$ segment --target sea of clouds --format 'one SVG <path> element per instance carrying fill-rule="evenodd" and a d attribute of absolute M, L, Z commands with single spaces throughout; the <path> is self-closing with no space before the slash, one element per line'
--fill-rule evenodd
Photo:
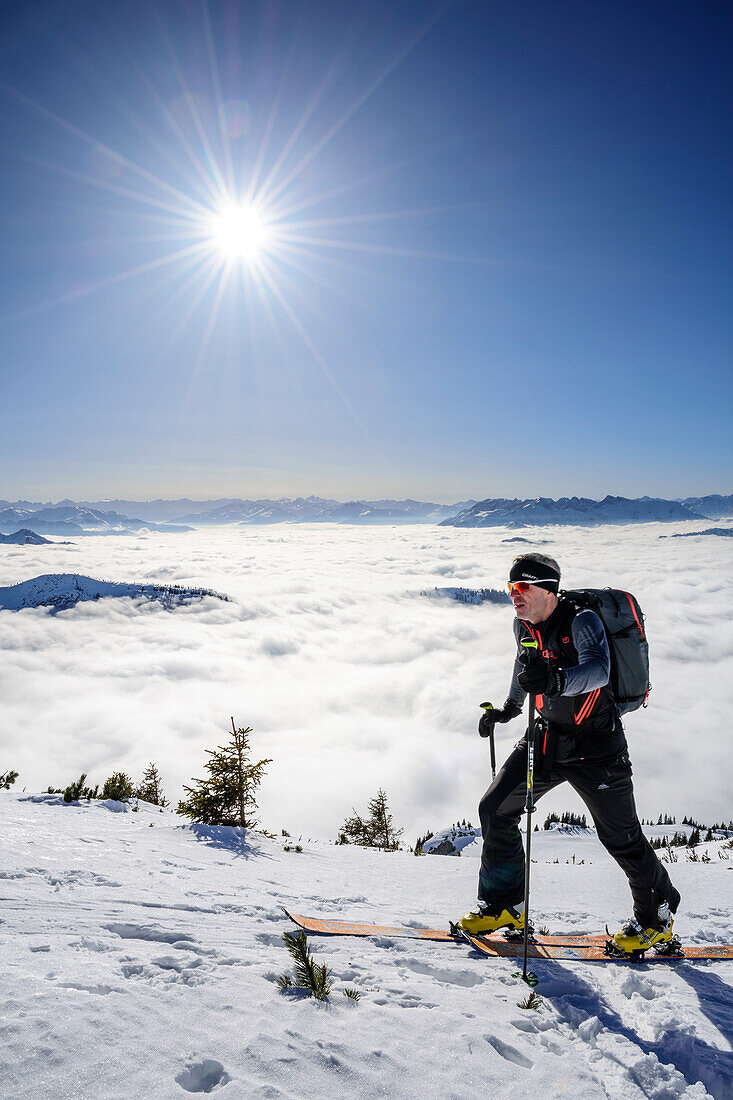
<path fill-rule="evenodd" d="M 651 649 L 653 690 L 648 708 L 626 718 L 640 816 L 693 814 L 707 822 L 733 817 L 730 793 L 733 695 L 733 594 L 730 541 L 717 538 L 659 539 L 672 531 L 664 524 L 593 529 L 551 528 L 525 534 L 531 545 L 502 543 L 516 531 L 415 526 L 360 529 L 320 524 L 198 530 L 187 534 L 81 538 L 70 545 L 0 548 L 0 585 L 10 585 L 40 574 L 77 572 L 106 580 L 190 584 L 228 593 L 231 604 L 209 598 L 172 611 L 145 600 L 107 599 L 55 614 L 41 608 L 0 613 L 3 749 L 0 766 L 21 772 L 15 790 L 64 786 L 85 770 L 93 786 L 121 768 L 138 780 L 149 760 L 157 761 L 168 797 L 175 805 L 186 782 L 204 773 L 205 750 L 225 742 L 231 718 L 252 728 L 255 758 L 272 757 L 260 793 L 261 822 L 271 830 L 331 839 L 354 806 L 361 812 L 380 785 L 409 844 L 422 832 L 465 818 L 477 824 L 476 805 L 490 778 L 488 744 L 477 736 L 478 704 L 486 698 L 501 706 L 507 694 L 513 658 L 512 607 L 461 604 L 420 595 L 436 586 L 502 587 L 513 555 L 532 546 L 559 557 L 567 587 L 622 587 L 635 592 L 645 612 Z M 564 786 L 541 802 L 538 819 L 551 809 L 582 809 L 575 794 Z M 497 729 L 497 755 L 500 763 L 523 732 L 522 718 Z"/>

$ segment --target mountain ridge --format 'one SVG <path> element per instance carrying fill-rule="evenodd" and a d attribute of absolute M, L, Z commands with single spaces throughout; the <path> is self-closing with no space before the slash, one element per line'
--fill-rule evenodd
<path fill-rule="evenodd" d="M 281 523 L 334 523 L 364 525 L 395 524 L 439 524 L 458 527 L 521 527 L 560 524 L 567 525 L 718 520 L 733 518 L 733 495 L 710 494 L 706 496 L 671 499 L 645 496 L 632 498 L 608 495 L 601 500 L 585 497 L 487 498 L 478 502 L 472 499 L 446 504 L 412 499 L 338 500 L 313 496 L 251 499 L 228 497 L 202 502 L 183 497 L 176 500 L 75 502 L 67 499 L 56 504 L 0 501 L 0 533 L 13 534 L 30 527 L 39 534 L 75 536 L 97 534 L 131 534 L 146 530 L 164 533 L 180 533 L 193 527 L 235 524 L 251 526 Z"/>

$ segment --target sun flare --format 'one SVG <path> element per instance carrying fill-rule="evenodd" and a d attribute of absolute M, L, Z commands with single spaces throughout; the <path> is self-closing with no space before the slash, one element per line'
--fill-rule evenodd
<path fill-rule="evenodd" d="M 268 226 L 260 211 L 253 205 L 232 205 L 224 208 L 212 218 L 210 228 L 212 245 L 221 256 L 231 261 L 240 260 L 249 263 L 257 262 L 266 246 L 269 235 Z"/>

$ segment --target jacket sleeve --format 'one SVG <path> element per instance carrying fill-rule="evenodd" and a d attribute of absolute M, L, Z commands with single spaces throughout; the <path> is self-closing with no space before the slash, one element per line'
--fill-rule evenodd
<path fill-rule="evenodd" d="M 574 696 L 593 691 L 606 685 L 609 681 L 611 665 L 610 650 L 604 627 L 598 615 L 590 609 L 582 609 L 577 612 L 572 623 L 571 632 L 573 644 L 578 654 L 578 665 L 563 669 L 564 681 L 563 696 Z"/>
<path fill-rule="evenodd" d="M 515 619 L 513 625 L 514 635 L 517 649 L 509 692 L 505 703 L 505 707 L 510 705 L 522 709 L 526 698 L 526 693 L 520 685 L 518 681 L 518 675 L 522 670 L 523 666 L 520 661 L 520 655 L 521 649 L 520 642 L 521 626 L 519 621 Z"/>

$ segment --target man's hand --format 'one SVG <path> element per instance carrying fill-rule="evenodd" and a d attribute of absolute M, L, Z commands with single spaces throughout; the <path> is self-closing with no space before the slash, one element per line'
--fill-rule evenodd
<path fill-rule="evenodd" d="M 555 668 L 546 662 L 540 656 L 528 656 L 524 670 L 520 672 L 517 679 L 520 686 L 530 695 L 542 695 L 549 698 L 562 694 L 564 683 L 562 670 Z"/>
<path fill-rule="evenodd" d="M 506 723 L 521 713 L 521 709 L 515 703 L 507 702 L 504 707 L 500 709 L 491 707 L 487 702 L 480 705 L 484 708 L 486 708 L 478 724 L 478 731 L 481 737 L 485 738 L 490 736 L 494 725 Z"/>

